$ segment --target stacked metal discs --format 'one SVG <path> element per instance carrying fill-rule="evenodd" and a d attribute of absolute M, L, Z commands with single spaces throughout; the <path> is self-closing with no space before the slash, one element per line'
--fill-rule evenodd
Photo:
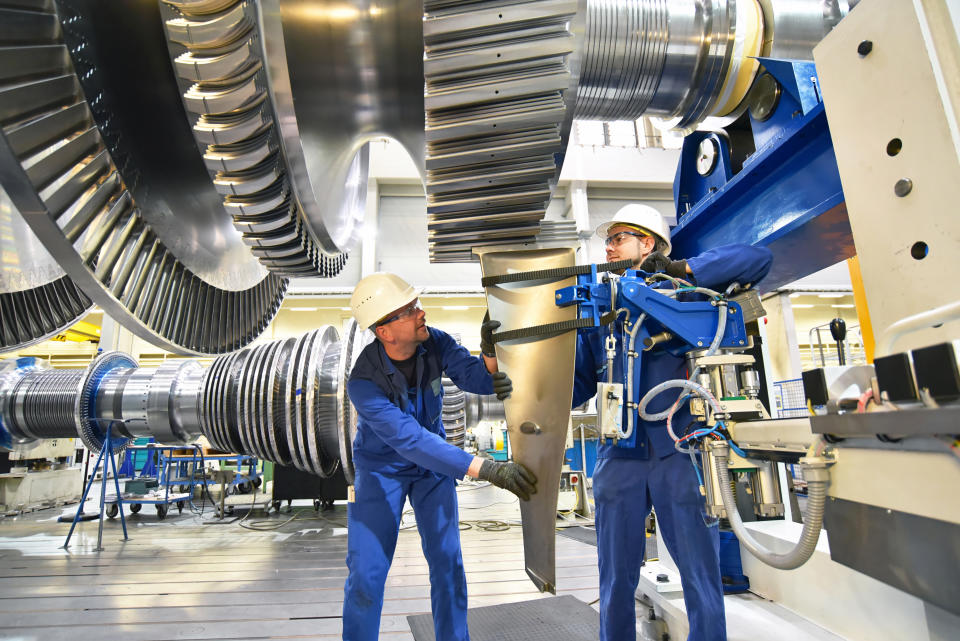
<path fill-rule="evenodd" d="M 442 420 L 446 435 L 447 442 L 462 448 L 465 440 L 466 424 L 465 410 L 466 404 L 466 393 L 461 390 L 448 378 L 444 375 L 442 382 L 444 392 L 442 410 Z"/>
<path fill-rule="evenodd" d="M 77 438 L 76 403 L 77 395 L 85 375 L 84 370 L 37 370 L 23 376 L 3 399 L 5 416 L 9 416 L 11 420 L 5 421 L 7 427 L 15 435 L 21 438 L 41 439 L 46 438 Z"/>
<path fill-rule="evenodd" d="M 709 0 L 693 5 L 662 0 L 638 0 L 632 3 L 613 0 L 589 0 L 588 5 L 581 74 L 576 107 L 576 118 L 607 120 L 633 120 L 645 114 L 677 119 L 672 125 L 679 128 L 694 126 L 708 116 L 715 105 L 728 70 L 734 48 L 736 0 Z"/>
<path fill-rule="evenodd" d="M 662 2 L 623 2 L 615 0 L 590 0 L 589 5 L 580 82 L 578 89 L 577 116 L 581 118 L 619 120 L 635 118 L 647 110 L 659 86 L 666 58 L 667 46 L 670 34 L 667 5 Z"/>
<path fill-rule="evenodd" d="M 337 393 L 341 383 L 337 375 L 342 346 L 333 327 L 327 326 L 296 338 L 272 342 L 217 359 L 207 371 L 201 386 L 199 408 L 201 429 L 213 446 L 224 451 L 248 453 L 324 477 L 334 475 L 340 463 L 340 444 Z"/>

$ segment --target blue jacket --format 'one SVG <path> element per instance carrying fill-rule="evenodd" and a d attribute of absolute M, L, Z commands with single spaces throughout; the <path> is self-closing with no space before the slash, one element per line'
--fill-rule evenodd
<path fill-rule="evenodd" d="M 734 281 L 742 285 L 755 284 L 767 274 L 772 262 L 772 254 L 767 248 L 744 245 L 729 245 L 710 250 L 686 261 L 694 274 L 686 279 L 697 285 L 721 291 Z M 606 357 L 603 343 L 608 333 L 607 327 L 582 330 L 578 333 L 573 407 L 578 406 L 594 396 L 598 382 L 606 380 Z M 675 452 L 674 444 L 666 428 L 666 421 L 646 422 L 635 415 L 636 447 L 630 448 L 602 444 L 597 458 L 648 458 L 651 445 L 660 459 Z M 634 371 L 634 402 L 638 402 L 649 389 L 663 381 L 687 377 L 685 360 L 662 349 L 640 352 L 638 372 Z M 625 336 L 622 330 L 622 323 L 617 323 L 615 333 L 618 356 L 614 361 L 614 381 L 626 384 L 624 372 L 625 359 Z M 650 413 L 658 413 L 668 409 L 678 398 L 680 390 L 668 390 L 656 397 L 648 406 Z M 683 433 L 693 420 L 686 404 L 675 413 L 672 420 L 676 433 Z M 703 295 L 689 294 L 685 300 L 704 299 Z M 623 417 L 623 427 L 627 425 L 626 412 Z M 665 281 L 657 287 L 670 286 Z"/>
<path fill-rule="evenodd" d="M 351 372 L 347 387 L 349 397 L 358 412 L 357 433 L 353 444 L 355 467 L 384 473 L 409 471 L 418 466 L 456 478 L 464 477 L 473 458 L 470 454 L 446 442 L 441 418 L 443 390 L 441 377 L 445 373 L 461 390 L 484 395 L 493 393 L 492 378 L 482 358 L 473 356 L 445 332 L 428 326 L 430 338 L 417 348 L 416 373 L 417 386 L 409 388 L 406 380 L 387 355 L 379 339 L 368 345 L 360 354 Z"/>

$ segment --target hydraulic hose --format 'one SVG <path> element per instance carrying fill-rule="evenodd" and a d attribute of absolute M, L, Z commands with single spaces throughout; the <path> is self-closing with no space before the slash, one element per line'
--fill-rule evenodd
<path fill-rule="evenodd" d="M 631 329 L 627 352 L 628 356 L 626 369 L 627 383 L 626 397 L 628 403 L 632 403 L 634 378 L 633 375 L 634 368 L 633 366 L 636 355 L 636 338 L 643 323 L 646 318 L 646 314 L 644 313 L 639 316 L 637 321 Z M 634 415 L 633 408 L 628 406 L 627 419 L 627 428 L 618 437 L 624 439 L 628 438 L 632 435 L 634 427 Z"/>
<path fill-rule="evenodd" d="M 639 403 L 638 411 L 643 420 L 658 421 L 667 418 L 670 414 L 670 410 L 651 415 L 646 413 L 645 409 L 650 400 L 661 392 L 673 387 L 680 387 L 694 392 L 711 402 L 715 412 L 720 413 L 720 408 L 712 396 L 705 388 L 690 380 L 677 379 L 660 384 L 649 391 Z M 638 319 L 631 330 L 628 347 L 627 378 L 626 398 L 630 401 L 633 397 L 633 365 L 636 355 L 636 339 L 640 328 L 646 317 L 645 312 Z M 726 321 L 726 301 L 720 300 L 718 304 L 718 326 L 714 337 L 705 356 L 711 356 L 717 351 L 725 331 Z M 632 436 L 634 425 L 634 411 L 627 411 L 627 429 L 617 436 L 624 439 Z M 717 298 L 721 296 L 718 292 L 707 288 L 699 287 L 685 289 L 684 291 L 698 293 Z M 671 297 L 675 297 L 678 292 L 674 290 L 666 293 Z M 677 438 L 673 433 L 672 426 L 667 425 L 675 442 Z"/>
<path fill-rule="evenodd" d="M 640 415 L 644 420 L 651 421 L 662 420 L 670 415 L 670 410 L 655 414 L 647 414 L 646 407 L 653 398 L 666 390 L 676 388 L 694 393 L 708 402 L 715 413 L 722 413 L 719 404 L 709 390 L 694 381 L 687 379 L 672 379 L 659 384 L 650 389 L 641 400 L 639 409 Z M 671 436 L 676 440 L 678 439 L 673 433 L 671 428 Z"/>
<path fill-rule="evenodd" d="M 723 504 L 730 524 L 736 536 L 746 549 L 759 560 L 775 568 L 786 570 L 796 569 L 805 563 L 812 555 L 818 542 L 822 525 L 829 478 L 826 459 L 819 457 L 812 458 L 808 457 L 801 460 L 803 475 L 808 485 L 808 496 L 807 509 L 799 542 L 787 553 L 777 553 L 768 549 L 756 540 L 745 527 L 737 509 L 728 467 L 729 445 L 724 441 L 713 441 L 709 446 L 716 465 Z"/>

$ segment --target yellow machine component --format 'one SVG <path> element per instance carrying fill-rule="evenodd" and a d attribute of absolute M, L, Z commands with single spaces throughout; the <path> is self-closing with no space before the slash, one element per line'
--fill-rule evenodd
<path fill-rule="evenodd" d="M 755 78 L 759 65 L 756 58 L 761 55 L 764 42 L 764 20 L 762 10 L 756 0 L 748 2 L 738 2 L 736 6 L 737 27 L 734 45 L 733 57 L 723 84 L 716 106 L 711 116 L 725 116 L 731 114 L 743 101 Z"/>
<path fill-rule="evenodd" d="M 858 256 L 854 256 L 846 260 L 850 275 L 857 315 L 860 322 L 861 333 L 867 362 L 871 364 L 874 360 L 875 339 L 871 320 Z"/>
<path fill-rule="evenodd" d="M 53 340 L 62 341 L 85 342 L 100 342 L 101 326 L 85 321 L 79 321 L 56 336 Z"/>

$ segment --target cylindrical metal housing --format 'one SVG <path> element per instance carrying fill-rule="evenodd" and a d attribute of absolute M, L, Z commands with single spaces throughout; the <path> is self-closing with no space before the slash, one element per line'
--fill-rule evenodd
<path fill-rule="evenodd" d="M 740 376 L 743 392 L 747 397 L 752 399 L 757 397 L 761 386 L 758 372 L 753 369 L 745 369 L 741 372 Z"/>
<path fill-rule="evenodd" d="M 10 431 L 18 437 L 28 439 L 59 438 L 77 438 L 75 407 L 80 388 L 85 377 L 85 370 L 53 370 L 29 372 L 17 383 L 4 409 Z"/>
<path fill-rule="evenodd" d="M 666 119 L 664 125 L 681 130 L 692 129 L 709 116 L 737 117 L 742 111 L 744 100 L 759 68 L 758 57 L 765 56 L 789 59 L 812 60 L 812 48 L 846 15 L 851 4 L 848 0 L 794 0 L 786 3 L 769 0 L 588 0 L 575 118 L 602 120 L 633 120 L 645 115 Z"/>
<path fill-rule="evenodd" d="M 162 444 L 178 444 L 191 442 L 201 433 L 197 409 L 200 382 L 203 370 L 195 361 L 176 360 L 167 362 L 157 368 L 116 369 L 104 376 L 97 393 L 96 418 L 113 420 L 116 431 L 127 437 L 140 437 L 151 436 Z"/>

